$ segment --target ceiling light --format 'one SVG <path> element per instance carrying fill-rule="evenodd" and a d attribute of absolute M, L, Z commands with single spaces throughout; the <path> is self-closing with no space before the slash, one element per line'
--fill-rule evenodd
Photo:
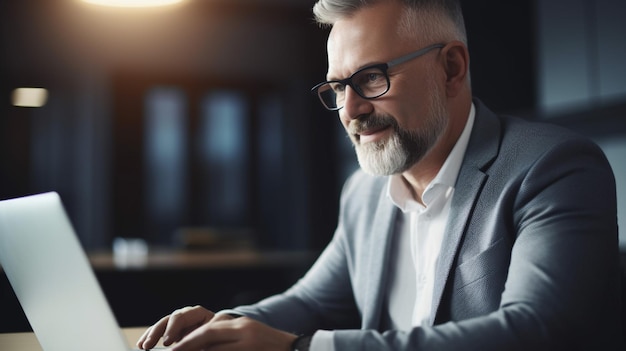
<path fill-rule="evenodd" d="M 154 7 L 161 6 L 170 5 L 182 2 L 184 0 L 82 0 L 85 2 L 93 4 L 106 6 L 117 7 Z"/>

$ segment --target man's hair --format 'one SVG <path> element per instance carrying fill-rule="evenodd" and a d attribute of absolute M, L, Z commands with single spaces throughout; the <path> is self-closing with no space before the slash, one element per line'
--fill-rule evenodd
<path fill-rule="evenodd" d="M 421 36 L 424 41 L 433 42 L 459 40 L 467 44 L 467 40 L 464 21 L 459 0 L 319 0 L 314 6 L 313 11 L 316 21 L 322 26 L 331 26 L 339 20 L 351 17 L 359 10 L 385 1 L 397 1 L 405 6 L 406 11 L 399 15 L 398 24 L 399 34 L 411 37 Z"/>

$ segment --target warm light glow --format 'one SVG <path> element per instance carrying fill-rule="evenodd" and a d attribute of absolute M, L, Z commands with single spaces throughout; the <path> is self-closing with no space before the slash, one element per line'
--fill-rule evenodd
<path fill-rule="evenodd" d="M 13 91 L 12 97 L 12 101 L 14 106 L 23 107 L 41 107 L 45 105 L 47 101 L 48 95 L 48 90 L 41 88 L 18 88 Z"/>
<path fill-rule="evenodd" d="M 170 5 L 182 2 L 183 0 L 82 0 L 88 3 L 106 6 L 117 7 L 154 7 L 161 6 Z"/>

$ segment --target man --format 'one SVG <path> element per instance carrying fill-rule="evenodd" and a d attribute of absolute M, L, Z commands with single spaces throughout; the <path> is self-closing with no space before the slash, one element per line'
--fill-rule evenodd
<path fill-rule="evenodd" d="M 339 223 L 332 241 L 309 272 L 288 291 L 255 304 L 215 314 L 201 307 L 186 307 L 166 317 L 147 330 L 137 345 L 150 349 L 161 338 L 175 350 L 429 350 L 622 350 L 621 334 L 615 187 L 610 166 L 597 146 L 565 130 L 494 114 L 478 100 L 472 100 L 469 75 L 469 57 L 459 3 L 451 0 L 378 0 L 319 0 L 314 10 L 319 22 L 333 27 L 328 40 L 328 81 L 313 88 L 327 108 L 336 110 L 356 149 L 361 168 L 346 183 L 342 195 Z"/>

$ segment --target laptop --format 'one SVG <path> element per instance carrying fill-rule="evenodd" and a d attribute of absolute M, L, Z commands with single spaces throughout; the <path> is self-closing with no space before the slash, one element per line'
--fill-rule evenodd
<path fill-rule="evenodd" d="M 0 201 L 0 263 L 43 350 L 48 351 L 82 351 L 89 350 L 124 351 L 129 350 L 127 342 L 121 331 L 69 220 L 58 194 L 53 192 Z"/>

